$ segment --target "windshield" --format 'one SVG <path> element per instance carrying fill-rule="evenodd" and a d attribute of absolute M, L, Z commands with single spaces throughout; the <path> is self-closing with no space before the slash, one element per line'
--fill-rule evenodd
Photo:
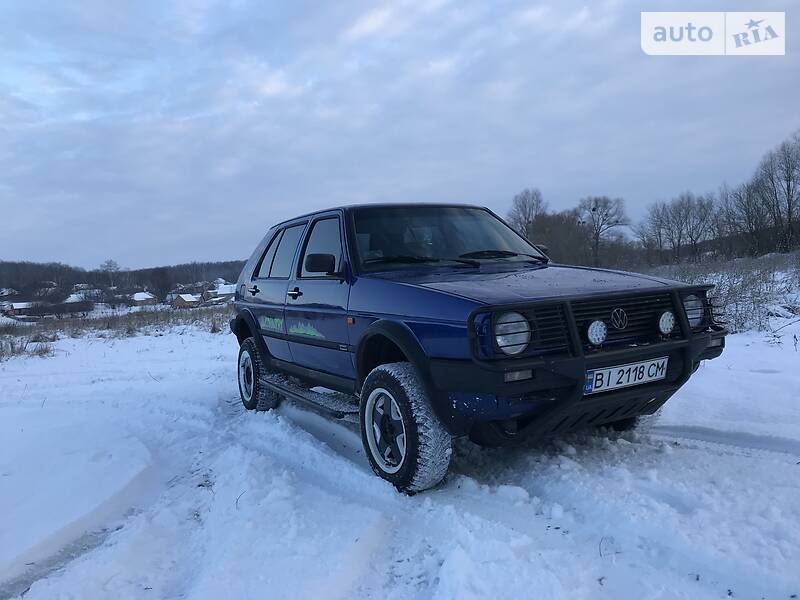
<path fill-rule="evenodd" d="M 547 260 L 539 251 L 492 214 L 480 208 L 441 206 L 361 207 L 353 211 L 356 242 L 361 271 L 370 271 L 414 267 L 430 267 L 442 263 L 465 267 L 478 267 L 485 262 L 532 261 L 543 262 Z"/>

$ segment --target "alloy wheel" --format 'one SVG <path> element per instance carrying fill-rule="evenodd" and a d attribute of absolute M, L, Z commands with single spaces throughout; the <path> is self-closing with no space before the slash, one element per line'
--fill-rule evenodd
<path fill-rule="evenodd" d="M 239 382 L 242 395 L 245 401 L 250 401 L 252 397 L 254 384 L 253 362 L 249 352 L 243 352 L 240 357 L 239 362 Z"/>
<path fill-rule="evenodd" d="M 389 474 L 398 472 L 403 465 L 406 455 L 406 431 L 401 411 L 397 402 L 389 391 L 383 388 L 377 388 L 370 393 L 365 409 L 365 422 L 366 435 L 371 454 L 382 470 Z"/>

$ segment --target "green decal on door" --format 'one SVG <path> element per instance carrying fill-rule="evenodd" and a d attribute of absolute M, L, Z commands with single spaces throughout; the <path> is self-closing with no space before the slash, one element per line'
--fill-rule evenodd
<path fill-rule="evenodd" d="M 325 336 L 319 331 L 310 323 L 302 323 L 290 326 L 289 330 L 289 334 L 311 337 L 322 339 L 325 339 Z"/>
<path fill-rule="evenodd" d="M 262 329 L 272 331 L 278 332 L 282 332 L 283 328 L 283 318 L 261 316 L 259 319 L 259 323 Z"/>

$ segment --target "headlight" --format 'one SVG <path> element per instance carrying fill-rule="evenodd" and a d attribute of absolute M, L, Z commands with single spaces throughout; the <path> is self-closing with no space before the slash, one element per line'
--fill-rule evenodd
<path fill-rule="evenodd" d="M 693 329 L 699 327 L 703 322 L 705 314 L 705 305 L 702 299 L 696 295 L 692 294 L 684 298 L 683 303 L 687 318 L 690 325 Z"/>
<path fill-rule="evenodd" d="M 513 312 L 503 314 L 496 319 L 494 331 L 496 343 L 502 352 L 509 355 L 515 355 L 521 353 L 528 345 L 531 339 L 531 330 L 530 323 L 522 314 Z"/>

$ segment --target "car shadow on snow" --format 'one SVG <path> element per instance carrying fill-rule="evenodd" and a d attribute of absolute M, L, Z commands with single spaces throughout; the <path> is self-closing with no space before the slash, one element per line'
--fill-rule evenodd
<path fill-rule="evenodd" d="M 590 469 L 611 463 L 625 462 L 634 458 L 636 453 L 646 450 L 660 453 L 659 446 L 645 431 L 618 432 L 609 428 L 592 428 L 553 438 L 525 441 L 511 446 L 496 448 L 484 448 L 466 439 L 455 440 L 450 472 L 473 479 L 478 483 L 493 486 L 517 483 L 522 475 L 529 477 L 543 476 L 555 466 L 568 463 L 580 468 Z"/>
<path fill-rule="evenodd" d="M 550 439 L 527 441 L 503 448 L 483 448 L 464 438 L 454 439 L 450 474 L 440 489 L 445 489 L 460 477 L 467 477 L 480 484 L 493 486 L 516 484 L 521 476 L 534 477 L 539 474 L 545 477 L 552 466 L 568 461 L 589 469 L 613 462 L 624 462 L 633 457 L 631 449 L 657 451 L 666 442 L 653 440 L 648 434 L 649 424 L 644 424 L 640 429 L 621 433 L 609 428 L 593 428 Z M 372 472 L 364 452 L 356 424 L 321 415 L 303 405 L 285 399 L 275 412 L 366 473 Z M 249 414 L 237 399 L 226 403 L 225 410 L 231 417 L 246 418 Z"/>

